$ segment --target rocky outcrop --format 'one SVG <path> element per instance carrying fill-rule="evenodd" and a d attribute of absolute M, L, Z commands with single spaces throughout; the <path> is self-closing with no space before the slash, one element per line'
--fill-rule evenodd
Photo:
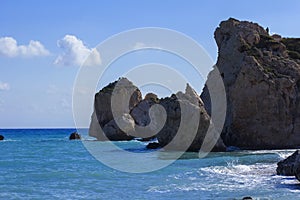
<path fill-rule="evenodd" d="M 157 134 L 157 138 L 160 145 L 161 146 L 168 150 L 191 151 L 199 151 L 203 142 L 207 132 L 211 123 L 210 117 L 205 110 L 202 100 L 200 98 L 192 88 L 188 85 L 187 85 L 185 93 L 179 92 L 177 94 L 167 98 L 161 99 L 160 104 L 165 108 L 167 115 L 167 119 L 165 124 L 162 130 Z M 216 144 L 214 150 L 219 151 L 224 151 L 225 147 L 222 141 L 217 138 L 214 138 Z"/>
<path fill-rule="evenodd" d="M 70 134 L 69 139 L 70 140 L 80 140 L 81 138 L 80 134 L 76 133 L 78 132 L 74 132 Z"/>
<path fill-rule="evenodd" d="M 300 85 L 300 61 L 298 55 L 300 49 L 295 40 L 282 38 L 277 35 L 273 37 L 262 27 L 255 23 L 231 19 L 222 22 L 215 32 L 215 37 L 219 51 L 218 60 L 214 70 L 218 69 L 223 80 L 227 96 L 227 108 L 226 119 L 222 134 L 223 141 L 228 146 L 236 146 L 245 149 L 270 149 L 297 148 L 300 144 L 300 95 L 299 91 Z M 210 112 L 210 100 L 208 88 L 205 87 L 201 96 L 209 114 Z M 211 75 L 209 75 L 207 80 L 211 80 Z"/>
<path fill-rule="evenodd" d="M 295 175 L 294 171 L 294 167 L 297 159 L 298 156 L 299 158 L 299 152 L 297 149 L 292 155 L 281 161 L 277 163 L 277 170 L 276 168 L 277 175 L 289 176 L 293 176 Z"/>
<path fill-rule="evenodd" d="M 4 136 L 2 135 L 0 135 L 0 140 L 4 140 Z"/>
<path fill-rule="evenodd" d="M 292 155 L 281 161 L 277 163 L 277 170 L 276 168 L 277 175 L 290 176 L 295 176 L 300 182 L 300 154 L 299 149 L 292 154 Z"/>
<path fill-rule="evenodd" d="M 129 80 L 125 78 L 120 78 L 119 80 L 112 83 L 105 87 L 101 90 L 95 95 L 94 106 L 94 112 L 93 112 L 89 130 L 89 136 L 95 137 L 99 140 L 128 140 L 134 137 L 129 136 L 117 126 L 116 121 L 113 120 L 118 118 L 118 122 L 122 123 L 126 126 L 121 128 L 125 129 L 132 126 L 132 120 L 129 114 L 130 110 L 136 106 L 142 99 L 141 91 L 135 86 Z M 115 109 L 113 114 L 112 106 Z"/>

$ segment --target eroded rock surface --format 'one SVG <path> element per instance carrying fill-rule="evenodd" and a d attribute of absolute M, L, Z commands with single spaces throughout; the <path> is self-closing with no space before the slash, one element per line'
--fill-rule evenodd
<path fill-rule="evenodd" d="M 244 21 L 239 21 L 231 18 L 222 22 L 215 32 L 215 37 L 219 50 L 218 60 L 214 70 L 218 69 L 223 79 L 227 96 L 227 108 L 226 121 L 222 133 L 222 137 L 226 146 L 235 146 L 246 149 L 270 149 L 297 148 L 300 144 L 300 95 L 299 91 L 300 87 L 300 55 L 300 43 L 297 47 L 297 39 L 286 39 L 276 35 L 274 37 L 270 36 L 264 28 L 255 23 Z M 201 96 L 209 114 L 211 112 L 209 93 L 206 86 Z M 212 78 L 209 74 L 208 79 Z"/>

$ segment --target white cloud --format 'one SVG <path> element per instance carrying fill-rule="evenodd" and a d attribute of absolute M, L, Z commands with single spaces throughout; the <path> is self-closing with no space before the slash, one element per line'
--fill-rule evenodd
<path fill-rule="evenodd" d="M 26 57 L 41 56 L 45 56 L 50 54 L 48 50 L 38 41 L 31 40 L 28 45 L 18 45 L 17 41 L 14 38 L 10 37 L 1 37 L 0 40 L 0 55 L 8 57 L 13 57 L 22 56 Z"/>
<path fill-rule="evenodd" d="M 102 63 L 101 62 L 100 53 L 95 49 L 91 49 L 84 45 L 83 41 L 82 41 L 75 36 L 71 35 L 65 35 L 65 37 L 61 40 L 59 40 L 57 44 L 59 48 L 61 48 L 64 52 L 56 58 L 55 62 L 54 63 L 59 65 L 70 66 L 74 65 L 79 66 L 85 62 L 84 64 L 87 66 L 97 65 Z"/>
<path fill-rule="evenodd" d="M 9 90 L 10 90 L 10 85 L 7 83 L 0 82 L 0 91 Z"/>

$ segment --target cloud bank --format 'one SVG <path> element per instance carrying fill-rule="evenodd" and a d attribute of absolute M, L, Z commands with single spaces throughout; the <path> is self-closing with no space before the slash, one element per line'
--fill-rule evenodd
<path fill-rule="evenodd" d="M 57 57 L 54 63 L 58 65 L 69 66 L 79 66 L 83 64 L 87 66 L 97 65 L 102 63 L 101 62 L 100 53 L 95 49 L 91 49 L 84 45 L 83 41 L 82 41 L 75 36 L 73 35 L 65 35 L 65 37 L 57 42 L 58 47 L 62 49 L 63 53 Z"/>
<path fill-rule="evenodd" d="M 0 91 L 4 91 L 7 90 L 5 91 L 10 90 L 10 85 L 8 83 L 4 83 L 0 81 Z"/>
<path fill-rule="evenodd" d="M 17 41 L 14 38 L 10 37 L 1 37 L 0 40 L 0 55 L 7 57 L 14 57 L 21 56 L 25 57 L 42 56 L 46 56 L 50 54 L 48 50 L 38 41 L 31 40 L 28 45 L 18 45 Z"/>

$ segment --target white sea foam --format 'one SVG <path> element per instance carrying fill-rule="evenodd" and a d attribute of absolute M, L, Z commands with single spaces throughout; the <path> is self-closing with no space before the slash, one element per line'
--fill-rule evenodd
<path fill-rule="evenodd" d="M 3 140 L 0 142 L 20 142 L 21 140 L 7 139 Z"/>
<path fill-rule="evenodd" d="M 292 155 L 295 150 L 289 150 L 285 151 L 277 151 L 276 154 L 277 154 L 281 157 L 279 158 L 285 159 L 289 156 Z"/>

